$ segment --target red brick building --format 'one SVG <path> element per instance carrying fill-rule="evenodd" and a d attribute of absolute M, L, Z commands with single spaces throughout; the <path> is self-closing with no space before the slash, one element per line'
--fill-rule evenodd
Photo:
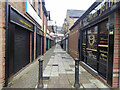
<path fill-rule="evenodd" d="M 78 36 L 79 32 L 78 34 L 79 26 L 78 24 L 74 29 L 72 29 L 70 28 L 74 25 L 74 21 L 75 23 L 85 11 L 86 10 L 80 10 L 68 9 L 66 15 L 66 20 L 65 18 L 64 22 L 62 29 L 63 33 L 64 31 L 65 37 L 63 41 L 62 40 L 63 45 L 63 49 L 67 51 L 67 53 L 68 51 L 70 55 L 74 58 L 78 57 L 77 58 L 79 57 L 78 50 L 78 38 L 79 34 Z"/>
<path fill-rule="evenodd" d="M 45 34 L 47 30 L 47 11 L 45 7 L 45 1 L 43 0 L 17 0 L 19 1 L 12 0 L 8 1 L 10 0 L 3 1 L 1 0 L 0 3 L 0 44 L 0 87 L 7 86 L 7 85 L 11 80 L 12 78 L 18 74 L 26 67 L 36 60 L 39 56 L 43 55 L 45 51 Z"/>
<path fill-rule="evenodd" d="M 97 76 L 97 77 L 109 86 L 115 88 L 120 88 L 120 79 L 119 81 L 120 75 L 120 34 L 120 11 L 119 13 L 120 7 L 120 2 L 115 0 L 111 1 L 112 0 L 108 0 L 107 2 L 104 0 L 101 2 L 94 2 L 88 10 L 75 22 L 71 29 L 71 30 L 80 30 L 78 31 L 79 35 L 79 44 L 78 48 L 80 61 L 80 64 L 90 72 Z M 78 40 L 76 39 L 75 39 L 71 42 L 73 42 L 73 45 L 76 45 L 75 40 Z M 70 31 L 74 33 L 77 31 Z M 79 26 L 79 29 L 78 28 Z"/>
<path fill-rule="evenodd" d="M 78 58 L 79 57 L 78 50 L 78 44 L 79 32 L 78 33 L 79 29 L 79 24 L 77 25 L 70 31 L 69 36 L 69 54 L 74 58 Z"/>

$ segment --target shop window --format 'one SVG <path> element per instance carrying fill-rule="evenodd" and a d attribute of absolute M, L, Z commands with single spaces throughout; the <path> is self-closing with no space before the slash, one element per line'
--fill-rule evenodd
<path fill-rule="evenodd" d="M 109 25 L 107 20 L 101 23 L 100 24 L 100 31 L 99 38 L 100 40 L 98 45 L 99 49 L 99 63 L 100 61 L 99 65 L 99 69 L 98 70 L 100 74 L 106 78 L 107 67 L 108 55 L 108 28 L 109 30 L 108 25 Z"/>
<path fill-rule="evenodd" d="M 85 31 L 84 29 L 83 33 L 82 37 L 83 35 L 82 47 L 82 60 L 85 62 L 87 62 L 86 55 L 86 40 L 87 42 L 86 35 L 86 29 Z"/>
<path fill-rule="evenodd" d="M 91 27 L 87 32 L 88 32 L 87 39 L 87 49 L 86 47 L 87 53 L 87 63 L 92 67 L 95 69 L 97 69 L 97 44 L 98 40 L 97 42 L 98 38 L 98 26 L 93 26 L 95 27 Z"/>

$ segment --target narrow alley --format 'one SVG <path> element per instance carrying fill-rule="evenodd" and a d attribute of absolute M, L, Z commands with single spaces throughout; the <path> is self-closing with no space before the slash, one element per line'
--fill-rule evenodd
<path fill-rule="evenodd" d="M 74 60 L 71 56 L 61 49 L 60 45 L 57 44 L 56 46 L 52 48 L 47 52 L 46 52 L 44 56 L 40 57 L 40 58 L 44 59 L 43 66 L 43 80 L 44 88 L 74 88 L 75 78 L 75 64 Z M 35 62 L 24 70 L 22 73 L 15 77 L 13 81 L 11 83 L 10 88 L 35 88 L 37 86 L 38 82 L 38 64 L 39 64 L 37 60 L 36 62 Z M 109 88 L 99 80 L 86 71 L 83 67 L 79 66 L 79 78 L 80 88 Z"/>

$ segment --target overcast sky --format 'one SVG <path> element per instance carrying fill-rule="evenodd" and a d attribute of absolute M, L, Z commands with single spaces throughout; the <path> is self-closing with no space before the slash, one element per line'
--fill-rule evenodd
<path fill-rule="evenodd" d="M 45 4 L 47 11 L 50 11 L 51 17 L 52 20 L 56 21 L 58 26 L 62 26 L 63 23 L 66 16 L 67 9 L 72 9 L 83 10 L 87 10 L 92 4 L 93 2 L 94 4 L 95 0 L 45 0 Z"/>

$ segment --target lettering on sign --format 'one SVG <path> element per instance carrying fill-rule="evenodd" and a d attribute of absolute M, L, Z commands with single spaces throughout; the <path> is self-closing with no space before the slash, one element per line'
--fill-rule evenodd
<path fill-rule="evenodd" d="M 117 2 L 117 0 L 104 0 L 95 8 L 87 15 L 86 16 L 85 18 L 80 21 L 80 27 L 88 25 L 90 21 L 91 21 L 95 18 L 100 16 L 105 12 L 109 10 L 111 9 L 109 8 L 112 8 Z"/>
<path fill-rule="evenodd" d="M 31 28 L 31 27 L 28 23 L 23 21 L 24 20 L 19 20 L 20 22 L 24 24 L 25 27 Z"/>

